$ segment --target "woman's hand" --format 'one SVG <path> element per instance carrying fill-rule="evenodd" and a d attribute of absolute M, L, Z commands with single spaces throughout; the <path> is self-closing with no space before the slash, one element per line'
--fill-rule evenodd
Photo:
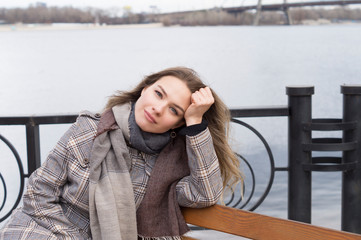
<path fill-rule="evenodd" d="M 187 109 L 184 115 L 184 118 L 186 122 L 187 127 L 188 126 L 201 123 L 202 121 L 203 114 L 209 109 L 214 102 L 214 99 L 211 91 L 209 87 L 204 87 L 206 88 L 202 88 L 195 92 L 191 95 L 191 104 Z"/>

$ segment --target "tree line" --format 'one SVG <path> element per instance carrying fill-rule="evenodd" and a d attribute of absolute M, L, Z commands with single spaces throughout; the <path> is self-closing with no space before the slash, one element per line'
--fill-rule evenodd
<path fill-rule="evenodd" d="M 18 23 L 31 24 L 36 23 L 40 24 L 61 23 L 89 23 L 112 24 L 118 24 L 141 23 L 145 21 L 144 14 L 134 14 L 130 11 L 124 11 L 122 16 L 117 16 L 113 10 L 106 10 L 94 8 L 86 8 L 82 9 L 71 7 L 57 7 L 35 6 L 31 6 L 27 8 L 0 8 L 0 21 L 6 24 L 14 24 Z"/>
<path fill-rule="evenodd" d="M 115 24 L 132 24 L 160 22 L 167 26 L 171 25 L 192 26 L 201 25 L 205 26 L 220 25 L 251 25 L 255 16 L 254 12 L 249 11 L 238 14 L 230 14 L 221 9 L 213 9 L 205 11 L 193 12 L 160 14 L 144 13 L 134 13 L 128 9 L 120 16 L 116 14 L 117 10 L 105 10 L 93 8 L 80 9 L 71 7 L 57 7 L 35 6 L 31 6 L 27 8 L 0 8 L 0 22 L 7 24 L 23 23 L 27 24 L 34 23 L 44 24 L 57 23 L 95 23 L 112 25 Z M 346 7 L 331 8 L 333 9 L 313 8 L 293 8 L 289 10 L 294 24 L 301 24 L 308 20 L 326 19 L 333 22 L 346 21 L 361 21 L 361 9 L 353 9 Z M 285 14 L 280 11 L 265 11 L 261 13 L 260 25 L 276 25 L 285 24 Z"/>

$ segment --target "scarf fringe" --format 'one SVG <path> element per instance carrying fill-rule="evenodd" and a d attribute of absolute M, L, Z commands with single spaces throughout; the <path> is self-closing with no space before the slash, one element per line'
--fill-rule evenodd
<path fill-rule="evenodd" d="M 139 239 L 144 240 L 182 240 L 182 237 L 180 236 L 171 236 L 155 237 L 146 237 L 139 235 L 138 234 Z"/>

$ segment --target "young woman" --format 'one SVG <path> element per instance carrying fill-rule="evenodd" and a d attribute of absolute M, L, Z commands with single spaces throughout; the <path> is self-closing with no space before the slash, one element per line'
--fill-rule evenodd
<path fill-rule="evenodd" d="M 23 207 L 17 209 L 0 232 L 0 239 L 126 239 L 175 239 L 187 232 L 188 228 L 181 214 L 180 206 L 200 208 L 213 205 L 218 202 L 225 188 L 233 186 L 242 179 L 238 161 L 227 142 L 227 134 L 230 117 L 229 110 L 214 92 L 201 81 L 194 70 L 183 67 L 174 67 L 146 76 L 132 91 L 118 93 L 110 98 L 102 115 L 82 112 L 77 120 L 60 140 L 41 167 L 30 176 L 26 192 L 23 198 Z"/>

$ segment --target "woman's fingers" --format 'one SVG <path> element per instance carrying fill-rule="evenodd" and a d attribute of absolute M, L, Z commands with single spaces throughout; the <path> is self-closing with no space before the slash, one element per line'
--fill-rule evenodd
<path fill-rule="evenodd" d="M 197 105 L 211 105 L 214 103 L 214 99 L 211 91 L 209 87 L 204 87 L 206 88 L 202 88 L 192 94 L 192 103 L 194 103 Z"/>
<path fill-rule="evenodd" d="M 201 122 L 202 120 L 203 115 L 211 106 L 214 102 L 213 94 L 212 93 L 210 89 L 211 88 L 206 87 L 202 88 L 195 92 L 191 95 L 191 104 L 186 111 L 184 117 L 186 121 L 187 125 L 196 124 Z"/>

